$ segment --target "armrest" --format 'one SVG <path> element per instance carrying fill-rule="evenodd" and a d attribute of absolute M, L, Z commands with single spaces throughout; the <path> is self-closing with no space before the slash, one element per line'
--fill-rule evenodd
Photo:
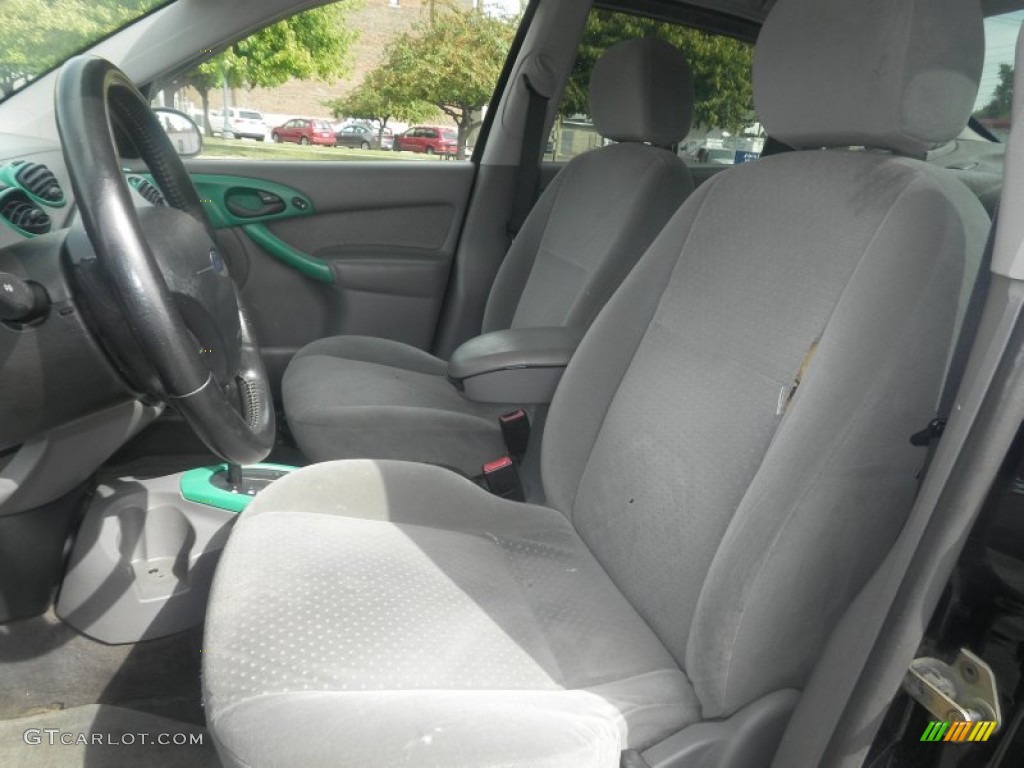
<path fill-rule="evenodd" d="M 550 402 L 561 376 L 585 333 L 585 329 L 578 327 L 540 327 L 534 328 L 511 329 L 483 334 L 464 343 L 451 356 L 448 366 L 448 375 L 470 399 L 482 402 L 523 404 Z"/>

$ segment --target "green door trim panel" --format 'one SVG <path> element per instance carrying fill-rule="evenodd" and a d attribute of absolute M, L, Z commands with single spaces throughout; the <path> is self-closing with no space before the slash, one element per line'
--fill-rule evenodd
<path fill-rule="evenodd" d="M 266 222 L 309 216 L 316 212 L 309 196 L 291 187 L 265 179 L 231 175 L 194 173 L 190 176 L 204 206 L 212 226 L 216 229 L 240 227 L 252 241 L 273 257 L 317 282 L 333 283 L 334 276 L 329 264 L 323 260 L 296 249 L 273 234 L 267 227 Z M 262 212 L 266 204 L 260 199 L 268 194 L 280 202 L 280 208 L 270 212 Z M 128 177 L 142 178 L 155 184 L 150 173 L 133 173 Z"/>
<path fill-rule="evenodd" d="M 310 278 L 325 283 L 331 283 L 335 280 L 333 273 L 328 263 L 323 260 L 296 249 L 283 241 L 275 235 L 262 223 L 249 223 L 242 225 L 242 229 L 252 241 L 265 250 L 268 254 Z"/>

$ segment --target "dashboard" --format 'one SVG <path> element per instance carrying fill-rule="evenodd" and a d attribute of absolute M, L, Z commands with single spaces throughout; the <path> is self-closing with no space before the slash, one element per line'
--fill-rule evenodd
<path fill-rule="evenodd" d="M 0 516 L 18 513 L 58 498 L 90 475 L 115 450 L 159 413 L 160 407 L 141 403 L 98 343 L 72 292 L 66 262 L 70 248 L 91 249 L 83 230 L 77 226 L 73 194 L 59 144 L 0 133 L 0 293 L 0 302 L 20 286 L 30 286 L 40 310 L 24 321 L 0 320 Z M 140 195 L 136 204 L 148 205 Z"/>
<path fill-rule="evenodd" d="M 0 224 L 0 249 L 28 238 L 65 228 L 72 218 L 73 204 L 70 193 L 70 183 L 64 166 L 62 153 L 59 146 L 9 134 L 0 134 Z"/>

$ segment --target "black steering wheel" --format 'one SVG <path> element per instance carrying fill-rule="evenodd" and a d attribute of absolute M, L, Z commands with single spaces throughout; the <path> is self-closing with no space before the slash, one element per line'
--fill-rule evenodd
<path fill-rule="evenodd" d="M 274 443 L 275 423 L 267 376 L 236 287 L 227 270 L 197 192 L 170 141 L 142 94 L 115 65 L 95 56 L 77 56 L 63 65 L 56 86 L 56 121 L 73 190 L 87 237 L 73 231 L 65 244 L 75 285 L 100 342 L 135 391 L 144 397 L 164 401 L 179 410 L 207 446 L 223 459 L 243 465 L 264 460 Z M 133 146 L 165 196 L 168 206 L 137 209 L 119 159 L 119 147 Z"/>

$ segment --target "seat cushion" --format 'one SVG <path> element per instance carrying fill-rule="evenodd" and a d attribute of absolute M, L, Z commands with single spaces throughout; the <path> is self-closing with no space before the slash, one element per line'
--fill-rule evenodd
<path fill-rule="evenodd" d="M 469 476 L 479 474 L 483 463 L 507 453 L 500 431 L 497 416 L 509 410 L 509 406 L 479 404 L 464 398 L 446 377 L 447 363 L 413 347 L 393 341 L 355 336 L 322 339 L 300 350 L 287 369 L 283 384 L 284 409 L 292 432 L 301 450 L 314 461 L 349 458 L 399 459 L 445 465 Z"/>
<path fill-rule="evenodd" d="M 229 764 L 285 765 L 618 765 L 620 750 L 651 744 L 698 718 L 698 705 L 684 673 L 602 570 L 563 515 L 552 509 L 500 500 L 457 475 L 432 466 L 400 462 L 346 461 L 318 465 L 296 472 L 266 489 L 240 518 L 228 544 L 212 591 L 204 648 L 204 681 L 207 717 Z"/>

